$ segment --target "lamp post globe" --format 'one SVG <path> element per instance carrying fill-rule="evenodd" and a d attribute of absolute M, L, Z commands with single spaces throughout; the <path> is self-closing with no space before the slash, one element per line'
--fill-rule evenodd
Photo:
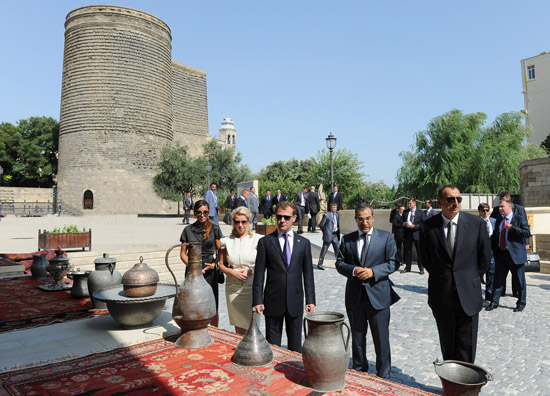
<path fill-rule="evenodd" d="M 326 145 L 329 150 L 330 154 L 330 170 L 331 188 L 331 192 L 333 191 L 334 185 L 333 163 L 333 151 L 336 146 L 336 144 L 337 138 L 331 133 L 329 133 L 328 137 L 324 140 L 326 140 Z"/>

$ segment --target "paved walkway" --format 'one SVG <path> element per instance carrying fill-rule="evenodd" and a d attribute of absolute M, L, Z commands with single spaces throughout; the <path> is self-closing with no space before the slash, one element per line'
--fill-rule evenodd
<path fill-rule="evenodd" d="M 480 328 L 476 363 L 491 372 L 495 379 L 482 388 L 481 395 L 550 395 L 550 359 L 548 355 L 550 340 L 548 328 L 550 321 L 550 274 L 527 273 L 527 307 L 522 313 L 512 313 L 516 299 L 506 295 L 501 301 L 502 306 L 492 312 L 482 311 L 480 315 Z M 427 302 L 427 276 L 412 272 L 403 274 L 396 273 L 391 276 L 401 300 L 393 306 L 390 329 L 392 353 L 392 380 L 437 393 L 441 392 L 441 385 L 431 362 L 441 356 L 435 323 Z M 0 222 L 0 252 L 24 252 L 36 250 L 38 229 L 48 229 L 66 224 L 76 224 L 80 227 L 93 228 L 93 251 L 139 251 L 143 249 L 165 249 L 177 242 L 183 227 L 179 218 L 138 218 L 134 216 L 58 217 L 42 218 L 3 218 Z M 34 338 L 38 343 L 41 333 L 48 332 L 59 339 L 71 336 L 76 338 L 67 343 L 62 352 L 51 350 L 34 360 L 29 353 L 27 362 L 22 358 L 10 360 L 19 364 L 41 361 L 66 355 L 75 356 L 103 348 L 113 347 L 111 343 L 94 340 L 99 346 L 82 345 L 79 327 L 86 327 L 87 321 L 108 322 L 110 318 L 104 317 L 0 334 L 0 362 L 11 353 L 24 354 L 25 350 L 18 346 L 16 351 L 13 342 Z M 334 270 L 334 261 L 327 257 L 325 271 L 315 270 L 317 297 L 317 309 L 344 312 L 345 279 Z M 164 334 L 157 326 L 140 332 L 120 330 L 113 323 L 99 325 L 100 330 L 112 327 L 110 335 L 120 343 L 131 342 L 141 334 Z M 224 298 L 220 298 L 220 327 L 230 330 Z M 44 338 L 39 348 L 32 342 L 27 347 L 28 351 L 44 351 L 48 338 Z M 374 363 L 375 356 L 369 332 L 367 351 L 368 358 Z M 313 244 L 320 245 L 321 234 L 304 234 Z M 160 325 L 170 332 L 175 331 L 173 321 Z M 157 321 L 169 319 L 169 314 L 163 313 Z M 316 264 L 319 248 L 315 247 L 313 257 Z M 225 234 L 229 234 L 230 226 L 221 225 Z M 164 310 L 170 312 L 170 303 Z M 264 330 L 263 320 L 259 329 Z M 220 294 L 224 293 L 222 284 Z"/>

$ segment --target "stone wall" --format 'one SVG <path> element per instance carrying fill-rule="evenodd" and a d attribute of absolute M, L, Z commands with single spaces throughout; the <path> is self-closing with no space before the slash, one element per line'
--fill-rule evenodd
<path fill-rule="evenodd" d="M 202 147 L 211 137 L 208 131 L 208 117 L 207 94 L 206 73 L 201 70 L 187 66 L 172 60 L 172 84 L 173 106 L 173 129 L 174 141 L 189 147 L 189 154 L 193 156 L 197 156 L 202 154 Z"/>
<path fill-rule="evenodd" d="M 94 194 L 93 214 L 111 214 L 158 213 L 165 205 L 153 192 L 152 179 L 156 171 L 161 148 L 172 141 L 172 73 L 170 29 L 163 21 L 147 13 L 122 7 L 110 6 L 87 6 L 72 11 L 67 15 L 66 22 L 59 142 L 58 197 L 65 211 L 74 214 L 92 214 L 83 209 L 83 193 L 88 190 Z"/>
<path fill-rule="evenodd" d="M 528 160 L 523 162 L 519 165 L 520 175 L 521 200 L 523 205 L 527 207 L 531 207 L 550 206 L 550 157 Z"/>
<path fill-rule="evenodd" d="M 49 202 L 53 203 L 54 199 L 52 196 L 53 188 L 41 188 L 19 187 L 0 187 L 0 201 L 5 202 Z"/>

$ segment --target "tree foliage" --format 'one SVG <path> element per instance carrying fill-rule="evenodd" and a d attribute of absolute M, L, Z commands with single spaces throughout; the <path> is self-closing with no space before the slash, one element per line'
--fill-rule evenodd
<path fill-rule="evenodd" d="M 514 194 L 519 193 L 519 174 L 518 165 L 526 159 L 537 158 L 543 156 L 543 150 L 525 141 L 531 131 L 524 125 L 522 113 L 516 112 L 505 113 L 497 117 L 491 125 L 485 127 L 486 115 L 482 113 L 464 114 L 458 110 L 453 110 L 431 120 L 426 130 L 417 133 L 413 150 L 399 153 L 403 163 L 398 173 L 399 192 L 417 197 L 426 198 L 435 197 L 438 187 L 444 184 L 456 184 L 462 192 L 479 193 L 494 193 L 506 188 Z"/>
<path fill-rule="evenodd" d="M 33 117 L 19 121 L 16 127 L 10 123 L 0 123 L 0 163 L 4 172 L 2 185 L 8 184 L 13 186 L 28 187 L 52 187 L 57 171 L 57 162 L 59 123 L 51 117 Z"/>
<path fill-rule="evenodd" d="M 544 149 L 546 152 L 546 153 L 550 155 L 550 134 L 548 134 L 548 135 L 545 139 L 545 140 L 541 142 L 540 147 Z"/>

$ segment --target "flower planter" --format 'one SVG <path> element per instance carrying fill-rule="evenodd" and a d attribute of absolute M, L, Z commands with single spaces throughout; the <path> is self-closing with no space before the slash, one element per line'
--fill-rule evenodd
<path fill-rule="evenodd" d="M 277 230 L 277 225 L 269 225 L 257 224 L 256 227 L 256 233 L 263 235 L 267 235 Z"/>
<path fill-rule="evenodd" d="M 87 247 L 91 252 L 91 246 L 92 232 L 90 228 L 88 232 L 68 233 L 53 233 L 39 230 L 38 239 L 38 249 L 55 249 L 60 246 L 62 249 L 73 248 L 82 248 L 83 251 Z"/>

